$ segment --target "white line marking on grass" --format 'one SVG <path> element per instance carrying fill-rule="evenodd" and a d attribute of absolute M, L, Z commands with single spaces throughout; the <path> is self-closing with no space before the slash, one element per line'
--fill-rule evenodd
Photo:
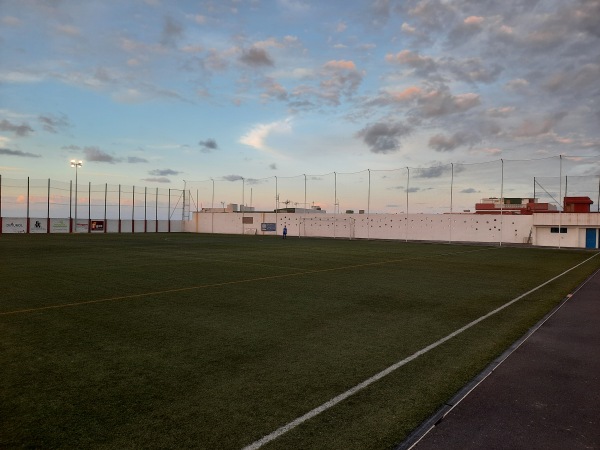
<path fill-rule="evenodd" d="M 306 421 L 334 406 L 391 373 L 422 355 L 432 350 L 456 336 L 486 319 L 494 315 L 530 294 L 536 291 L 596 257 L 600 253 L 596 253 L 591 257 L 576 265 L 547 281 L 473 321 L 435 342 L 427 346 L 408 357 L 392 365 L 341 394 L 335 397 L 300 417 L 292 421 L 242 449 L 243 450 L 255 450 L 272 441 Z"/>

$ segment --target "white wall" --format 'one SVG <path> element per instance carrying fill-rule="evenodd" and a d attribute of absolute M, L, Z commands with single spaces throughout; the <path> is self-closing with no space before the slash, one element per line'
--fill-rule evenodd
<path fill-rule="evenodd" d="M 534 244 L 540 246 L 565 247 L 573 247 L 586 248 L 586 228 L 600 229 L 600 214 L 596 213 L 561 213 L 559 214 L 537 214 L 533 216 L 533 222 L 536 234 Z M 566 233 L 552 233 L 552 228 L 566 228 Z"/>
<path fill-rule="evenodd" d="M 415 214 L 411 215 L 385 214 L 341 214 L 249 213 L 194 213 L 192 220 L 186 227 L 186 231 L 205 233 L 238 234 L 247 233 L 249 229 L 256 229 L 259 235 L 281 235 L 284 226 L 288 227 L 288 237 L 300 236 L 385 239 L 441 241 L 490 242 L 524 243 L 529 236 L 532 226 L 532 216 L 515 216 L 456 214 Z M 277 232 L 261 232 L 261 223 L 277 223 Z M 243 217 L 252 218 L 253 224 L 242 224 Z"/>

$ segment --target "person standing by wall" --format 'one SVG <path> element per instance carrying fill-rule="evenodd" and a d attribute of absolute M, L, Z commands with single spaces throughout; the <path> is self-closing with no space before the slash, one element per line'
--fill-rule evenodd
<path fill-rule="evenodd" d="M 283 239 L 286 239 L 287 235 L 287 228 L 288 227 L 284 226 L 283 231 Z"/>

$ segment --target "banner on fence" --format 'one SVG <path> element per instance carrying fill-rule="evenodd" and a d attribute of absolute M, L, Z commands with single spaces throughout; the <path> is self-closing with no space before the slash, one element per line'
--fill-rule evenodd
<path fill-rule="evenodd" d="M 92 220 L 91 223 L 91 231 L 94 232 L 104 232 L 105 228 L 105 224 L 103 220 Z"/>
<path fill-rule="evenodd" d="M 2 233 L 27 233 L 27 218 L 4 218 L 2 222 Z"/>
<path fill-rule="evenodd" d="M 50 229 L 51 233 L 70 233 L 69 219 L 55 218 L 54 219 L 50 219 Z"/>
<path fill-rule="evenodd" d="M 29 232 L 32 233 L 48 233 L 47 220 L 46 218 L 31 218 L 30 221 L 30 228 Z"/>

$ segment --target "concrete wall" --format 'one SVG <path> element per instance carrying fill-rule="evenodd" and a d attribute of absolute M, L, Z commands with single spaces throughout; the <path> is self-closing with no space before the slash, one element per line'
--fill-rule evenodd
<path fill-rule="evenodd" d="M 288 236 L 311 237 L 385 239 L 438 241 L 493 242 L 522 243 L 526 242 L 532 230 L 532 216 L 505 216 L 462 214 L 416 214 L 412 215 L 384 214 L 337 214 L 251 213 L 195 213 L 185 230 L 190 232 L 236 234 L 281 235 L 284 226 L 288 227 Z M 261 223 L 276 223 L 276 231 L 261 231 Z"/>

